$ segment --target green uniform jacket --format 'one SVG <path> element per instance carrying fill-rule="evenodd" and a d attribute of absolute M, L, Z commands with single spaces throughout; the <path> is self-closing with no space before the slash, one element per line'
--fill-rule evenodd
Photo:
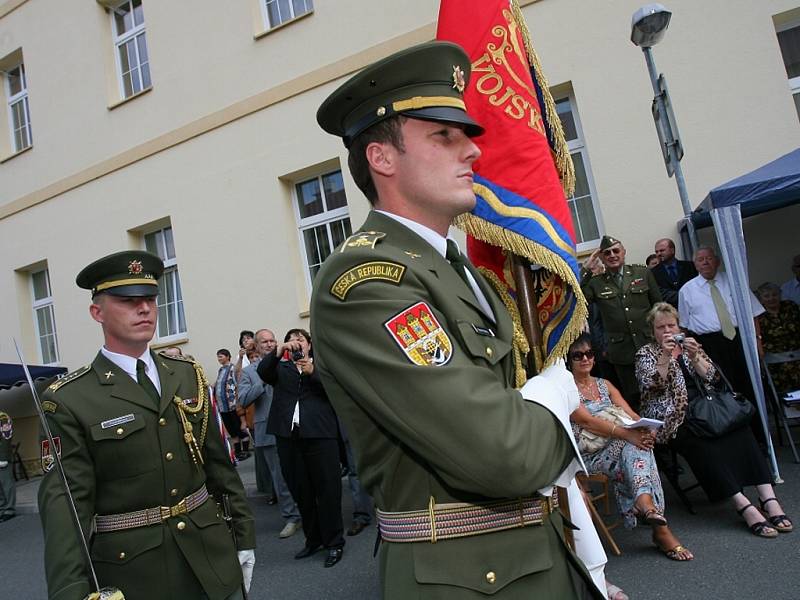
<path fill-rule="evenodd" d="M 352 236 L 326 260 L 316 278 L 311 307 L 312 331 L 316 363 L 330 398 L 347 429 L 358 460 L 359 477 L 381 511 L 426 510 L 432 496 L 436 504 L 529 496 L 552 482 L 573 457 L 568 436 L 546 409 L 524 399 L 512 385 L 512 322 L 503 304 L 476 270 L 470 266 L 498 318 L 496 324 L 484 317 L 472 292 L 445 259 L 418 235 L 389 217 L 373 211 L 362 228 L 363 235 Z M 387 600 L 485 598 L 487 593 L 503 599 L 566 598 L 567 562 L 575 560 L 563 544 L 561 515 L 556 514 L 540 525 L 443 541 L 381 544 L 382 593 Z M 414 363 L 386 326 L 423 301 L 453 346 L 449 355 L 444 341 L 427 355 L 437 366 L 423 366 Z"/>
<path fill-rule="evenodd" d="M 195 466 L 183 438 L 183 428 L 172 399 L 176 396 L 185 401 L 198 398 L 196 374 L 191 362 L 154 355 L 163 395 L 159 406 L 136 381 L 100 353 L 91 365 L 68 376 L 66 383 L 52 385 L 43 398 L 53 436 L 59 436 L 63 463 L 84 531 L 89 533 L 94 515 L 118 514 L 159 506 L 172 506 L 205 484 L 211 495 L 229 494 L 239 549 L 255 548 L 254 522 L 241 482 L 224 449 L 213 414 L 209 414 L 208 427 L 203 448 L 204 465 Z M 210 600 L 224 599 L 239 588 L 242 576 L 233 542 L 217 504 L 211 498 L 190 513 L 172 517 L 154 525 L 93 535 L 90 544 L 92 560 L 101 586 L 119 587 L 127 600 L 194 599 L 205 593 Z M 39 504 L 45 539 L 45 567 L 50 599 L 54 600 L 79 600 L 92 590 L 56 467 L 45 474 L 39 493 Z M 204 410 L 188 416 L 199 444 Z M 105 422 L 123 416 L 124 423 L 110 426 Z"/>
<path fill-rule="evenodd" d="M 621 266 L 623 273 L 622 289 L 617 285 L 615 277 L 609 272 L 593 276 L 589 274 L 582 279 L 582 289 L 587 301 L 596 303 L 599 307 L 608 343 L 608 359 L 612 364 L 633 365 L 636 351 L 650 341 L 649 334 L 650 330 L 646 323 L 646 316 L 653 304 L 662 300 L 658 286 L 651 271 L 643 265 L 626 265 Z"/>

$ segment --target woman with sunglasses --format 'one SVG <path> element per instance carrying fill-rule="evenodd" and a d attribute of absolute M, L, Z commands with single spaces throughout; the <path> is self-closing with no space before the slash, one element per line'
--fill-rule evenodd
<path fill-rule="evenodd" d="M 681 561 L 692 560 L 693 554 L 681 544 L 668 527 L 664 512 L 664 497 L 656 463 L 652 450 L 656 435 L 648 428 L 629 429 L 596 415 L 613 406 L 620 408 L 633 420 L 641 418 L 630 407 L 615 387 L 608 381 L 590 376 L 595 361 L 589 334 L 584 332 L 570 347 L 568 355 L 568 367 L 572 372 L 580 395 L 581 403 L 571 416 L 576 436 L 580 437 L 581 429 L 606 439 L 605 445 L 598 450 L 582 455 L 589 474 L 604 473 L 613 482 L 615 497 L 626 528 L 633 528 L 640 519 L 651 526 L 653 540 L 658 549 L 672 560 Z"/>

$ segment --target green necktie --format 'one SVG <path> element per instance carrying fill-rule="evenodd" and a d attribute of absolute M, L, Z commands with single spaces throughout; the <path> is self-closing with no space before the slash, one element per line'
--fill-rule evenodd
<path fill-rule="evenodd" d="M 137 373 L 137 382 L 143 387 L 146 392 L 154 401 L 157 407 L 160 403 L 160 395 L 152 381 L 147 375 L 145 362 L 138 358 L 136 371 Z"/>
<path fill-rule="evenodd" d="M 714 280 L 709 280 L 710 294 L 721 325 L 721 330 L 723 334 L 727 339 L 731 340 L 735 337 L 736 331 L 725 302 Z"/>
<path fill-rule="evenodd" d="M 446 258 L 459 276 L 465 283 L 470 290 L 473 290 L 472 285 L 468 278 L 465 265 L 466 261 L 466 257 L 462 254 L 460 252 L 456 243 L 448 238 L 447 243 Z"/>

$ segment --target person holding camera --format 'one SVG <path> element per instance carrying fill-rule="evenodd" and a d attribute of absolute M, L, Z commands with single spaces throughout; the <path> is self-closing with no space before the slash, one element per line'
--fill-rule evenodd
<path fill-rule="evenodd" d="M 262 380 L 274 388 L 273 399 L 268 418 L 267 433 L 275 435 L 282 474 L 299 509 L 306 541 L 303 548 L 295 556 L 295 560 L 309 557 L 324 547 L 327 552 L 324 567 L 332 567 L 341 560 L 344 543 L 341 504 L 341 474 L 339 462 L 338 427 L 336 415 L 324 389 L 314 363 L 310 334 L 302 329 L 290 329 L 274 351 L 264 356 L 258 365 L 257 371 Z"/>
<path fill-rule="evenodd" d="M 668 444 L 684 457 L 711 502 L 729 498 L 754 535 L 767 538 L 777 537 L 778 532 L 790 532 L 793 528 L 791 520 L 785 515 L 772 487 L 770 471 L 750 428 L 743 426 L 716 437 L 699 437 L 687 426 L 685 420 L 689 403 L 698 393 L 696 380 L 708 385 L 718 377 L 716 368 L 697 341 L 681 332 L 678 311 L 668 303 L 662 302 L 654 305 L 646 317 L 653 341 L 639 349 L 636 355 L 636 374 L 641 389 L 642 405 L 641 416 L 662 420 L 666 423 L 659 431 L 656 439 L 657 443 Z M 746 486 L 756 486 L 761 510 L 755 507 L 741 491 Z"/>

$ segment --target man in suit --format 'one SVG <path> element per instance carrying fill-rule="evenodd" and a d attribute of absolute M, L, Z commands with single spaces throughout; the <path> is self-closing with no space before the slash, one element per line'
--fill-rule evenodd
<path fill-rule="evenodd" d="M 648 328 L 645 318 L 652 305 L 662 300 L 657 284 L 651 271 L 643 265 L 629 265 L 625 264 L 626 250 L 622 243 L 616 238 L 607 235 L 602 238 L 600 248 L 585 262 L 581 286 L 587 302 L 594 302 L 599 309 L 608 342 L 607 350 L 609 362 L 613 365 L 622 388 L 623 396 L 630 405 L 638 409 L 640 393 L 634 370 L 634 358 L 636 351 L 648 341 Z M 604 269 L 593 268 L 599 254 Z"/>
<path fill-rule="evenodd" d="M 277 344 L 273 331 L 266 329 L 260 329 L 255 334 L 255 348 L 259 357 L 242 370 L 238 386 L 238 399 L 242 407 L 247 408 L 253 404 L 255 408 L 254 418 L 255 428 L 255 447 L 257 455 L 261 453 L 268 468 L 283 518 L 287 521 L 278 536 L 282 539 L 291 537 L 299 528 L 301 518 L 296 504 L 281 473 L 281 468 L 276 446 L 276 439 L 274 435 L 267 433 L 267 422 L 272 403 L 273 387 L 263 383 L 257 372 L 257 367 L 262 357 L 275 351 Z"/>
<path fill-rule="evenodd" d="M 254 522 L 241 481 L 231 465 L 213 416 L 209 415 L 208 385 L 201 367 L 191 360 L 154 354 L 147 348 L 156 328 L 158 280 L 164 270 L 161 259 L 145 251 L 124 251 L 101 258 L 83 269 L 76 279 L 78 286 L 92 291 L 91 317 L 103 327 L 104 343 L 91 365 L 83 367 L 50 385 L 42 400 L 56 448 L 42 440 L 42 464 L 45 474 L 39 490 L 39 506 L 45 537 L 45 568 L 50 600 L 69 600 L 88 597 L 93 589 L 73 525 L 70 506 L 54 465 L 53 451 L 60 453 L 83 532 L 92 532 L 91 556 L 100 586 L 118 587 L 128 600 L 171 600 L 178 597 L 215 600 L 242 599 L 243 568 L 252 574 L 255 542 Z M 229 501 L 236 545 L 231 537 L 217 502 L 225 495 Z"/>
<path fill-rule="evenodd" d="M 671 239 L 666 238 L 656 241 L 654 249 L 659 259 L 659 264 L 651 269 L 659 288 L 662 298 L 676 308 L 678 308 L 679 294 L 680 288 L 691 279 L 697 276 L 697 271 L 692 261 L 683 261 L 675 259 L 675 244 Z"/>
<path fill-rule="evenodd" d="M 344 139 L 354 180 L 374 207 L 363 226 L 327 259 L 316 277 L 311 307 L 318 370 L 355 449 L 361 480 L 374 499 L 381 537 L 380 569 L 384 599 L 466 599 L 491 597 L 501 599 L 602 597 L 562 538 L 564 520 L 552 501 L 552 484 L 575 456 L 570 437 L 550 410 L 528 399 L 565 403 L 570 384 L 556 368 L 530 381 L 520 393 L 513 385 L 512 320 L 498 296 L 447 235 L 452 219 L 474 207 L 472 165 L 481 152 L 471 139 L 483 129 L 467 115 L 462 95 L 471 64 L 461 47 L 445 42 L 430 42 L 401 51 L 364 69 L 333 93 L 321 106 L 316 117 L 323 129 Z"/>

